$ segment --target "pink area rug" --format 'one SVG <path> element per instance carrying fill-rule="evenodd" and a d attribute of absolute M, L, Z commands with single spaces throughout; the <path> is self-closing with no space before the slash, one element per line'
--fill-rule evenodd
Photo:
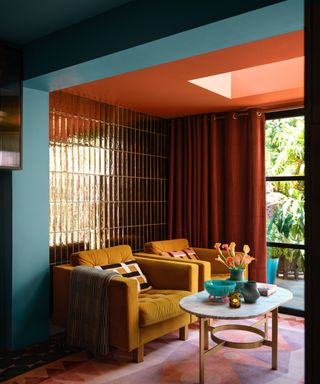
<path fill-rule="evenodd" d="M 94 384 L 125 384 L 182 383 L 191 384 L 198 383 L 198 324 L 190 326 L 189 338 L 186 342 L 178 340 L 178 332 L 172 333 L 146 345 L 144 362 L 140 364 L 131 363 L 131 354 L 113 350 L 108 358 L 91 359 L 83 352 L 71 355 L 8 381 L 3 383 L 32 384 L 44 383 L 51 384 L 89 383 Z M 212 384 L 299 384 L 304 383 L 304 319 L 280 314 L 279 329 L 279 350 L 278 355 L 279 367 L 277 371 L 271 370 L 271 348 L 263 346 L 257 349 L 243 350 L 224 348 L 205 360 L 205 384 Z M 237 341 L 251 341 L 256 335 L 237 331 Z M 229 331 L 219 335 L 234 340 L 235 331 Z"/>

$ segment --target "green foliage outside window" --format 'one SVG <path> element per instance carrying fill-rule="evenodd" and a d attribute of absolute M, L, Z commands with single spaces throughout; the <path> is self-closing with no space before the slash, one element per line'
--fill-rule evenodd
<path fill-rule="evenodd" d="M 304 229 L 305 217 L 304 204 L 305 200 L 304 189 L 304 181 L 298 180 L 296 181 L 277 181 L 267 182 L 267 240 L 269 241 L 300 244 L 304 244 Z M 266 168 L 267 176 L 304 176 L 304 116 L 296 117 L 267 120 L 266 125 Z M 268 248 L 269 257 L 274 257 L 285 256 L 290 262 L 296 260 L 302 269 L 304 269 L 304 252 L 300 250 L 293 250 L 277 248 Z"/>
<path fill-rule="evenodd" d="M 281 119 L 267 120 L 266 125 L 266 162 L 267 176 L 304 176 L 304 117 L 299 117 L 283 118 Z"/>

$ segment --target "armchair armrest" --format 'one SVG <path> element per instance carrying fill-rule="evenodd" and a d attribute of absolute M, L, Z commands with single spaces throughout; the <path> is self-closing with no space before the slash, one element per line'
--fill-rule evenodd
<path fill-rule="evenodd" d="M 198 269 L 198 291 L 200 291 L 204 289 L 204 281 L 209 280 L 211 277 L 211 265 L 209 262 L 202 260 L 193 260 L 189 259 L 173 258 L 168 256 L 164 256 L 153 254 L 141 252 L 134 254 L 134 257 L 137 256 L 154 259 L 162 261 L 166 261 L 182 263 L 186 263 L 193 264 L 197 265 Z"/>
<path fill-rule="evenodd" d="M 210 262 L 211 266 L 211 273 L 214 274 L 225 274 L 230 273 L 228 269 L 224 264 L 219 261 L 215 260 L 218 256 L 218 252 L 214 249 L 202 248 L 193 247 L 193 248 L 201 260 L 204 260 Z M 247 266 L 244 274 L 246 279 L 248 279 L 248 266 Z"/>
<path fill-rule="evenodd" d="M 109 309 L 109 337 L 110 345 L 125 350 L 131 351 L 139 346 L 139 318 L 138 295 L 138 288 L 135 280 L 126 278 L 120 276 L 113 278 L 110 282 L 108 287 Z M 66 327 L 67 321 L 70 273 L 74 267 L 69 264 L 55 266 L 53 269 L 53 323 L 61 326 Z"/>
<path fill-rule="evenodd" d="M 138 288 L 135 280 L 119 276 L 117 276 L 110 281 L 108 289 L 109 307 L 109 330 L 110 344 L 113 346 L 123 350 L 131 351 L 139 346 L 139 317 Z"/>
<path fill-rule="evenodd" d="M 190 263 L 177 262 L 169 260 L 160 260 L 153 258 L 135 256 L 135 258 L 152 286 L 157 289 L 167 289 L 184 290 L 192 292 L 198 292 L 198 267 L 196 264 Z"/>

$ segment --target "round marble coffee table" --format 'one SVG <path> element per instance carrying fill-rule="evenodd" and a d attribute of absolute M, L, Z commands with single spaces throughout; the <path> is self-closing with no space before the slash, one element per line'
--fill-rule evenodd
<path fill-rule="evenodd" d="M 209 295 L 205 290 L 184 298 L 180 300 L 180 307 L 185 311 L 198 317 L 200 326 L 199 337 L 199 380 L 200 384 L 204 384 L 204 359 L 224 347 L 243 349 L 256 348 L 265 345 L 271 347 L 272 351 L 272 369 L 277 370 L 278 350 L 278 307 L 293 298 L 292 293 L 286 289 L 278 287 L 276 292 L 269 296 L 260 296 L 256 303 L 250 304 L 242 302 L 240 308 L 230 308 L 228 303 L 218 304 L 209 299 Z M 242 330 L 254 333 L 260 336 L 259 340 L 252 342 L 240 342 L 224 340 L 219 338 L 216 333 L 223 330 Z M 254 318 L 262 316 L 262 319 L 249 326 L 241 324 L 226 324 L 215 327 L 209 325 L 210 319 L 237 320 Z M 268 340 L 268 315 L 271 311 L 272 317 L 272 338 Z M 216 344 L 213 348 L 209 348 L 208 336 L 210 331 L 211 337 Z M 264 324 L 264 330 L 257 328 Z"/>

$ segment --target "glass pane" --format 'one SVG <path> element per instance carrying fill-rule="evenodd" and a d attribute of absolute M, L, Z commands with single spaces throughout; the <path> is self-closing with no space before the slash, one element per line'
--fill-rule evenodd
<path fill-rule="evenodd" d="M 289 248 L 281 248 L 267 247 L 268 258 L 278 258 L 278 268 L 275 270 L 276 274 L 275 282 L 278 286 L 289 289 L 293 294 L 294 298 L 285 304 L 286 307 L 292 308 L 300 310 L 304 310 L 304 271 L 305 251 Z M 272 267 L 271 268 L 271 262 L 268 266 L 268 280 L 269 280 Z"/>
<path fill-rule="evenodd" d="M 304 181 L 282 181 L 272 182 L 268 181 L 267 184 L 266 200 L 267 204 L 267 241 L 281 242 L 286 243 L 304 244 L 304 236 L 305 216 L 304 205 L 305 201 L 304 188 Z"/>
<path fill-rule="evenodd" d="M 304 176 L 304 119 L 303 115 L 298 117 L 295 117 L 276 119 L 266 121 L 266 172 L 267 176 Z"/>

